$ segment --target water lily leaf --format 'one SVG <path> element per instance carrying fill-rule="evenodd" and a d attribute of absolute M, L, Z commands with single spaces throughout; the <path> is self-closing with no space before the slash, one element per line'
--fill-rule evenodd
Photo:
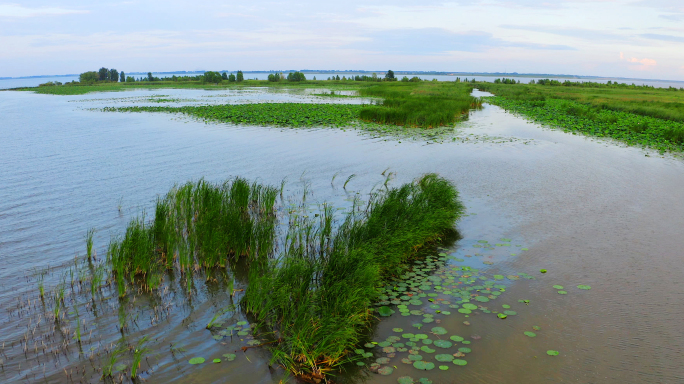
<path fill-rule="evenodd" d="M 540 272 L 543 273 L 547 273 L 547 270 L 545 269 L 540 269 Z"/>
<path fill-rule="evenodd" d="M 525 331 L 524 334 L 529 337 L 536 337 L 536 334 L 533 332 L 529 331 Z"/>
<path fill-rule="evenodd" d="M 554 285 L 553 288 L 559 290 L 563 290 L 564 288 L 563 286 L 559 285 Z"/>
<path fill-rule="evenodd" d="M 429 338 L 427 334 L 417 334 L 416 333 L 415 338 L 420 340 Z"/>
<path fill-rule="evenodd" d="M 506 319 L 507 317 L 508 316 L 502 313 L 498 313 L 500 314 L 497 314 L 497 317 L 501 319 Z"/>
<path fill-rule="evenodd" d="M 398 384 L 413 384 L 415 383 L 414 379 L 408 376 L 402 376 L 397 379 Z"/>
<path fill-rule="evenodd" d="M 422 344 L 427 345 L 429 345 L 433 343 L 433 340 L 429 339 L 423 339 L 421 340 Z"/>
<path fill-rule="evenodd" d="M 373 353 L 369 352 L 367 352 L 362 355 L 365 358 L 369 358 L 373 356 Z"/>
<path fill-rule="evenodd" d="M 513 316 L 517 315 L 517 312 L 509 310 L 505 310 L 507 311 L 503 311 L 503 315 L 504 314 L 508 316 Z"/>
<path fill-rule="evenodd" d="M 458 359 L 454 359 L 453 362 L 453 364 L 461 366 L 463 366 L 467 365 L 467 361 L 466 360 Z"/>
<path fill-rule="evenodd" d="M 388 366 L 384 366 L 380 368 L 377 371 L 378 374 L 386 376 L 392 374 L 394 369 L 392 367 Z"/>
<path fill-rule="evenodd" d="M 216 358 L 211 361 L 214 363 L 221 363 L 221 359 L 217 358 Z"/>
<path fill-rule="evenodd" d="M 403 329 L 401 328 L 393 328 L 393 331 L 399 333 L 403 332 Z"/>
<path fill-rule="evenodd" d="M 553 350 L 548 350 L 547 353 L 547 355 L 552 356 L 557 356 L 559 355 L 559 351 Z"/>
<path fill-rule="evenodd" d="M 443 335 L 447 333 L 446 329 L 442 327 L 435 327 L 431 329 L 431 332 L 436 335 Z"/>
<path fill-rule="evenodd" d="M 205 362 L 205 359 L 201 357 L 194 357 L 196 358 L 191 358 L 189 361 L 190 364 L 194 365 L 201 364 Z"/>
<path fill-rule="evenodd" d="M 387 341 L 383 341 L 378 343 L 378 346 L 382 348 L 391 346 L 391 342 Z"/>
<path fill-rule="evenodd" d="M 408 356 L 409 360 L 415 361 L 419 361 L 423 359 L 421 355 L 415 354 L 411 354 Z"/>
<path fill-rule="evenodd" d="M 235 360 L 237 356 L 236 354 L 223 354 L 222 357 L 224 357 L 228 362 Z"/>
<path fill-rule="evenodd" d="M 418 383 L 423 384 L 433 384 L 432 380 L 431 380 L 427 378 L 420 378 L 418 381 Z"/>
<path fill-rule="evenodd" d="M 377 345 L 372 343 L 373 342 L 369 342 L 365 344 L 364 343 L 364 347 L 369 348 L 373 348 Z"/>
<path fill-rule="evenodd" d="M 440 348 L 449 348 L 453 345 L 451 342 L 444 340 L 438 340 L 434 341 L 433 345 Z"/>
<path fill-rule="evenodd" d="M 432 349 L 425 345 L 420 348 L 421 351 L 428 353 L 434 353 L 435 351 L 436 350 Z"/>
<path fill-rule="evenodd" d="M 453 361 L 454 359 L 454 357 L 452 355 L 448 354 L 439 354 L 435 356 L 436 361 L 445 362 Z"/>
<path fill-rule="evenodd" d="M 472 350 L 470 348 L 466 347 L 462 347 L 458 349 L 459 352 L 466 353 L 470 353 Z"/>
<path fill-rule="evenodd" d="M 567 294 L 567 291 L 561 291 L 563 290 L 559 291 L 556 293 L 563 295 Z"/>
<path fill-rule="evenodd" d="M 465 339 L 463 337 L 456 335 L 452 336 L 451 335 L 450 339 L 455 342 L 461 342 Z"/>
<path fill-rule="evenodd" d="M 391 315 L 396 312 L 390 308 L 386 306 L 381 306 L 383 307 L 378 308 L 378 311 L 379 315 L 384 317 L 391 316 Z"/>
<path fill-rule="evenodd" d="M 505 304 L 501 306 L 505 309 L 507 309 L 511 308 L 510 305 Z"/>
<path fill-rule="evenodd" d="M 590 290 L 591 288 L 590 286 L 586 285 L 578 285 L 577 288 L 585 290 Z"/>
<path fill-rule="evenodd" d="M 477 305 L 470 303 L 466 303 L 462 305 L 463 308 L 471 310 L 474 310 L 478 308 Z"/>
<path fill-rule="evenodd" d="M 423 370 L 430 370 L 434 369 L 435 365 L 435 364 L 431 362 L 419 361 L 415 361 L 413 365 L 416 369 Z"/>
<path fill-rule="evenodd" d="M 445 365 L 440 365 L 439 368 L 440 370 L 445 371 L 449 369 L 449 367 Z"/>
<path fill-rule="evenodd" d="M 539 331 L 541 330 L 541 327 L 540 326 L 536 326 L 536 325 L 532 327 L 534 330 Z"/>
<path fill-rule="evenodd" d="M 468 309 L 464 308 L 459 308 L 458 311 L 459 313 L 468 314 L 472 313 L 472 311 Z"/>
<path fill-rule="evenodd" d="M 364 362 L 360 361 L 356 363 L 358 367 L 359 366 L 365 366 L 366 364 Z"/>

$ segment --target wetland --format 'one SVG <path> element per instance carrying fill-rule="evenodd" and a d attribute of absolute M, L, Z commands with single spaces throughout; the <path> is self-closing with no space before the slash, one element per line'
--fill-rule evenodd
<path fill-rule="evenodd" d="M 684 374 L 676 359 L 684 347 L 684 335 L 678 325 L 681 265 L 683 210 L 678 193 L 684 185 L 676 140 L 637 142 L 614 135 L 576 135 L 522 118 L 531 114 L 498 101 L 482 105 L 478 97 L 494 97 L 465 85 L 439 84 L 433 90 L 460 93 L 463 102 L 439 105 L 459 112 L 434 120 L 404 112 L 420 108 L 420 100 L 342 85 L 322 89 L 316 86 L 196 89 L 128 89 L 124 92 L 53 95 L 14 91 L 0 92 L 3 138 L 0 161 L 4 166 L 0 208 L 2 380 L 8 382 L 283 382 L 407 383 L 678 382 Z M 329 97 L 331 89 L 349 97 Z"/>

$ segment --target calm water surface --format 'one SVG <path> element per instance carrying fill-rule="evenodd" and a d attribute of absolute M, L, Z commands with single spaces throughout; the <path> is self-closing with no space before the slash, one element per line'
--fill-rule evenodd
<path fill-rule="evenodd" d="M 55 97 L 21 92 L 0 92 L 0 306 L 0 344 L 3 340 L 1 382 L 65 382 L 64 368 L 72 372 L 88 365 L 89 348 L 101 348 L 97 343 L 84 344 L 81 360 L 77 351 L 52 360 L 26 356 L 18 342 L 35 323 L 28 324 L 28 308 L 37 308 L 35 270 L 71 263 L 76 255 L 84 255 L 84 235 L 89 228 L 96 228 L 95 247 L 101 256 L 111 236 L 122 233 L 128 220 L 177 183 L 202 178 L 219 182 L 238 175 L 277 186 L 287 176 L 287 193 L 298 194 L 308 182 L 316 201 L 331 201 L 343 207 L 354 193 L 331 186 L 331 176 L 357 174 L 348 187 L 363 194 L 385 178 L 380 174 L 388 168 L 397 173 L 394 186 L 431 171 L 455 182 L 470 213 L 457 225 L 463 237 L 450 251 L 470 265 L 502 273 L 527 272 L 537 279 L 507 282 L 506 299 L 519 314 L 503 321 L 491 316 L 473 316 L 468 327 L 460 315 L 445 316 L 440 325 L 466 336 L 476 334 L 467 366 L 423 373 L 397 362 L 397 373 L 387 377 L 368 373 L 362 381 L 394 384 L 399 374 L 430 378 L 438 383 L 684 383 L 681 357 L 684 352 L 684 287 L 683 283 L 684 167 L 681 160 L 660 157 L 650 152 L 546 129 L 491 106 L 472 113 L 470 120 L 458 126 L 458 139 L 441 144 L 422 141 L 375 138 L 357 131 L 325 128 L 307 130 L 208 124 L 170 114 L 104 113 L 88 108 L 145 103 L 153 95 L 182 99 L 176 103 L 204 103 L 213 95 L 222 102 L 269 101 L 318 101 L 305 93 L 257 91 L 250 94 L 185 90 L 138 91 Z M 278 382 L 283 372 L 268 367 L 268 352 L 254 348 L 231 364 L 188 366 L 187 359 L 198 354 L 210 359 L 242 344 L 215 342 L 203 327 L 228 298 L 208 285 L 193 298 L 186 298 L 171 285 L 175 306 L 165 321 L 152 320 L 148 309 L 128 337 L 135 339 L 144 334 L 152 338 L 155 351 L 144 365 L 146 381 L 158 383 Z M 89 326 L 105 345 L 117 340 L 116 311 L 105 305 Z M 474 256 L 478 239 L 496 242 L 506 237 L 530 251 L 497 250 L 486 257 L 492 266 Z M 406 319 L 396 315 L 379 323 L 375 331 L 379 341 L 392 334 L 392 327 L 411 328 Z M 543 327 L 534 340 L 522 334 L 534 324 Z M 186 354 L 171 355 L 168 347 L 182 344 Z M 63 275 L 56 271 L 46 276 L 46 287 Z M 569 295 L 557 295 L 554 284 L 564 285 Z M 558 357 L 545 356 L 549 348 L 562 352 Z M 592 286 L 588 292 L 574 288 L 578 283 Z M 530 299 L 530 306 L 517 303 L 518 299 Z"/>

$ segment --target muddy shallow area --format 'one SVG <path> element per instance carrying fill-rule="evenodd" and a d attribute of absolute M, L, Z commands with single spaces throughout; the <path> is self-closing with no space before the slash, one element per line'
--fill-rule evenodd
<path fill-rule="evenodd" d="M 386 178 L 381 174 L 388 168 L 397 174 L 391 185 L 398 185 L 432 171 L 456 183 L 469 212 L 457 225 L 463 238 L 444 250 L 447 266 L 469 266 L 490 278 L 501 274 L 506 290 L 486 304 L 490 312 L 508 304 L 517 314 L 501 320 L 493 313 L 463 314 L 452 308 L 449 315 L 436 314 L 431 302 L 410 308 L 433 314 L 438 323 L 426 323 L 420 331 L 436 339 L 429 331 L 438 325 L 468 341 L 467 365 L 421 371 L 400 361 L 409 353 L 398 352 L 387 365 L 398 367 L 387 377 L 353 366 L 341 380 L 349 382 L 395 383 L 400 376 L 431 379 L 434 383 L 674 383 L 684 381 L 684 370 L 679 363 L 684 350 L 683 263 L 684 169 L 682 161 L 635 148 L 544 128 L 489 105 L 457 126 L 453 138 L 436 143 L 425 140 L 375 137 L 359 131 L 328 128 L 306 130 L 209 124 L 169 114 L 101 113 L 88 108 L 145 103 L 160 95 L 179 104 L 214 98 L 226 102 L 273 101 L 356 102 L 356 98 L 322 98 L 308 94 L 270 93 L 266 90 L 230 95 L 224 91 L 142 90 L 66 97 L 0 91 L 0 165 L 0 306 L 0 345 L 4 341 L 0 382 L 98 382 L 105 348 L 120 341 L 120 308 L 130 308 L 124 337 L 134 344 L 146 334 L 150 351 L 143 360 L 141 377 L 150 382 L 279 382 L 283 372 L 268 366 L 269 354 L 264 348 L 239 349 L 250 340 L 236 336 L 215 340 L 205 326 L 229 302 L 221 276 L 197 278 L 189 296 L 185 285 L 168 282 L 169 289 L 156 296 L 139 295 L 136 302 L 121 303 L 107 289 L 97 295 L 101 301 L 88 304 L 86 287 L 66 299 L 72 329 L 76 315 L 86 321 L 81 349 L 72 339 L 65 353 L 43 353 L 40 348 L 64 337 L 48 323 L 38 295 L 38 276 L 43 273 L 46 290 L 64 281 L 77 255 L 79 270 L 86 271 L 84 234 L 95 227 L 95 250 L 103 257 L 110 237 L 122 233 L 128 220 L 152 204 L 175 184 L 203 177 L 214 182 L 240 176 L 277 186 L 287 177 L 286 196 L 301 196 L 306 185 L 310 203 L 327 201 L 345 209 L 355 195 L 364 196 Z M 423 315 L 402 316 L 395 306 L 396 313 L 378 322 L 372 340 L 380 343 L 401 330 L 414 333 Z M 225 327 L 247 320 L 239 310 L 224 317 Z M 211 364 L 211 359 L 237 350 L 235 361 Z M 198 355 L 207 359 L 205 364 L 190 365 L 187 360 Z M 350 174 L 356 174 L 345 191 L 341 185 Z M 553 285 L 561 285 L 568 294 L 558 294 Z M 373 360 L 385 355 L 375 346 Z M 522 333 L 540 327 L 533 338 Z M 547 356 L 547 350 L 559 350 L 559 356 Z M 591 290 L 577 290 L 577 285 L 591 285 Z"/>

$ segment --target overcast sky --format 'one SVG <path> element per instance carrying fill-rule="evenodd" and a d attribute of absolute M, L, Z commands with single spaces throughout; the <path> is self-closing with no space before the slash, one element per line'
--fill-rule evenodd
<path fill-rule="evenodd" d="M 338 2 L 306 0 L 273 2 L 260 0 L 238 1 L 201 0 L 192 2 L 174 0 L 92 1 L 64 0 L 4 2 L 0 0 L 0 77 L 78 73 L 104 66 L 126 71 L 319 69 L 416 70 L 570 74 L 684 80 L 684 0 L 466 0 L 450 2 L 437 1 L 373 0 Z"/>

